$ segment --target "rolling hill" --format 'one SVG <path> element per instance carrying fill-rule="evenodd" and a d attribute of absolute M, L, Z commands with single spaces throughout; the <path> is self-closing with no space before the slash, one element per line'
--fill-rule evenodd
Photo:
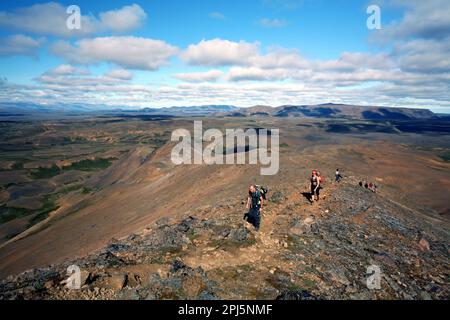
<path fill-rule="evenodd" d="M 339 104 L 328 103 L 319 105 L 300 105 L 302 106 L 287 105 L 274 108 L 265 106 L 258 106 L 247 108 L 243 108 L 230 112 L 224 115 L 237 117 L 254 116 L 296 117 L 321 118 L 336 118 L 368 120 L 401 120 L 426 119 L 438 117 L 432 112 L 425 109 L 399 108 L 358 106 Z"/>

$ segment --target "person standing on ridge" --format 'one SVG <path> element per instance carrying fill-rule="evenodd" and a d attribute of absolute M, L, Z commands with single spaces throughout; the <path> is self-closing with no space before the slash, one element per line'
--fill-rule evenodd
<path fill-rule="evenodd" d="M 338 169 L 336 169 L 335 176 L 335 181 L 339 183 L 342 179 L 343 178 L 341 174 L 340 175 L 340 170 Z"/>
<path fill-rule="evenodd" d="M 256 231 L 259 231 L 260 225 L 261 216 L 261 212 L 263 205 L 263 200 L 264 202 L 263 196 L 255 185 L 251 185 L 249 188 L 248 197 L 246 207 L 249 211 L 245 216 L 244 219 L 255 227 Z"/>
<path fill-rule="evenodd" d="M 310 179 L 311 199 L 311 203 L 313 203 L 315 201 L 319 201 L 320 191 L 320 178 L 317 171 L 313 169 L 311 179 Z"/>

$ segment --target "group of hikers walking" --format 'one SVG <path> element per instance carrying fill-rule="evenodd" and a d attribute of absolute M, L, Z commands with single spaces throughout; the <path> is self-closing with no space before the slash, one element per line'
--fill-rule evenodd
<path fill-rule="evenodd" d="M 359 184 L 360 187 L 364 187 L 364 188 L 369 190 L 375 193 L 377 192 L 377 185 L 375 183 L 364 181 L 360 181 Z"/>
<path fill-rule="evenodd" d="M 244 219 L 255 227 L 256 231 L 259 231 L 261 220 L 261 214 L 268 190 L 262 186 L 256 185 L 250 185 L 248 192 L 248 196 L 246 204 L 246 207 L 249 211 L 245 214 Z M 320 190 L 325 180 L 321 175 L 319 171 L 313 169 L 310 181 L 310 194 L 309 198 L 312 205 L 315 202 L 319 201 L 320 197 Z M 341 174 L 339 169 L 336 169 L 335 176 L 335 181 L 339 183 L 343 178 Z"/>

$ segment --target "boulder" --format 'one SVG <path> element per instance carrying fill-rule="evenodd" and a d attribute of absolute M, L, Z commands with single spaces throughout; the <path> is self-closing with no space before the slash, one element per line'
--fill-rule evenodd
<path fill-rule="evenodd" d="M 246 227 L 242 226 L 237 229 L 232 229 L 227 238 L 232 241 L 238 242 L 242 242 L 246 241 L 249 237 L 250 233 Z"/>
<path fill-rule="evenodd" d="M 306 218 L 302 221 L 297 221 L 292 227 L 291 226 L 290 233 L 294 235 L 299 236 L 310 231 L 315 224 L 315 218 L 311 216 Z M 314 231 L 318 231 L 317 225 L 315 228 L 314 226 Z"/>
<path fill-rule="evenodd" d="M 195 275 L 191 275 L 187 276 L 182 279 L 182 287 L 188 299 L 193 299 L 197 297 L 201 292 L 205 290 L 207 286 L 205 282 L 201 276 L 196 274 Z"/>
<path fill-rule="evenodd" d="M 275 288 L 279 290 L 288 290 L 292 285 L 291 278 L 290 274 L 286 272 L 279 269 L 274 269 L 276 270 L 271 270 L 270 274 L 267 279 L 268 282 Z"/>
<path fill-rule="evenodd" d="M 152 233 L 147 236 L 144 242 L 145 246 L 150 248 L 154 248 L 159 250 L 176 249 L 180 250 L 184 244 L 189 244 L 190 242 L 189 238 L 187 238 L 185 234 L 174 228 L 167 226 L 162 226 L 157 229 Z"/>
<path fill-rule="evenodd" d="M 94 283 L 95 286 L 100 288 L 109 289 L 116 291 L 118 291 L 124 288 L 126 284 L 127 280 L 127 275 L 122 273 L 117 273 L 106 277 L 102 277 L 96 281 Z"/>
<path fill-rule="evenodd" d="M 118 257 L 110 251 L 109 250 L 105 250 L 104 252 L 100 254 L 96 260 L 96 267 L 100 268 L 105 267 L 116 267 L 124 265 L 125 263 L 122 259 Z"/>
<path fill-rule="evenodd" d="M 284 202 L 286 199 L 285 195 L 280 191 L 276 191 L 270 196 L 269 200 L 274 203 L 278 204 Z"/>
<path fill-rule="evenodd" d="M 120 300 L 124 300 L 128 301 L 133 300 L 140 300 L 141 298 L 136 289 L 131 289 L 127 290 L 124 290 L 120 291 L 117 295 L 117 299 Z"/>
<path fill-rule="evenodd" d="M 198 220 L 195 218 L 190 216 L 182 221 L 182 222 L 177 225 L 176 229 L 181 232 L 186 232 L 190 230 L 193 227 L 194 223 Z"/>

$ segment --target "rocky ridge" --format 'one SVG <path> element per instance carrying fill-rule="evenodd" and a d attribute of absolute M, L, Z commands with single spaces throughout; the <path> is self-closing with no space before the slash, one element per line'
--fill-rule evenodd
<path fill-rule="evenodd" d="M 449 299 L 448 245 L 449 235 L 447 221 L 437 221 L 401 204 L 359 187 L 357 177 L 347 177 L 341 184 L 327 183 L 323 191 L 324 199 L 312 205 L 301 193 L 298 186 L 271 186 L 268 204 L 263 212 L 261 232 L 257 233 L 243 220 L 245 199 L 223 199 L 222 203 L 204 207 L 194 212 L 186 212 L 162 219 L 125 239 L 112 240 L 107 247 L 86 257 L 8 277 L 0 282 L 0 299 L 179 299 L 289 299 L 300 300 L 323 299 Z M 77 265 L 81 271 L 81 289 L 67 288 L 67 267 Z M 381 271 L 380 289 L 368 289 L 367 282 L 369 266 L 378 266 Z"/>

